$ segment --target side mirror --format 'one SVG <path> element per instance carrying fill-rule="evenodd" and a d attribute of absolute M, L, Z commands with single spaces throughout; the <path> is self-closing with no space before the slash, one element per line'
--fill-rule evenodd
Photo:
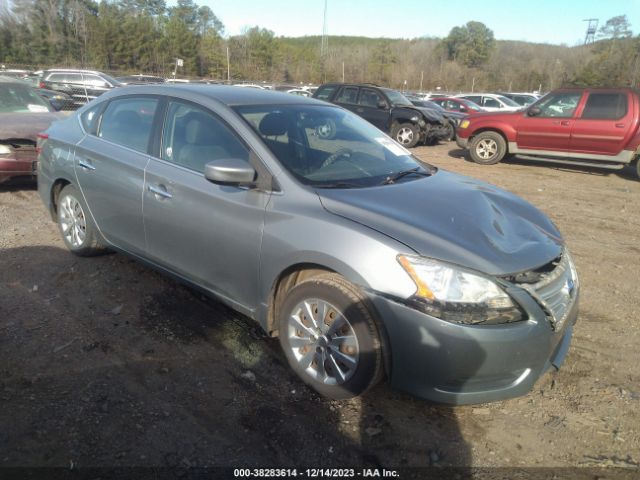
<path fill-rule="evenodd" d="M 542 110 L 538 107 L 532 107 L 527 110 L 527 115 L 531 117 L 538 116 L 542 113 Z"/>
<path fill-rule="evenodd" d="M 386 109 L 388 108 L 386 103 L 382 101 L 380 101 L 377 106 L 379 110 L 380 109 Z"/>
<path fill-rule="evenodd" d="M 462 105 L 461 105 L 459 109 L 461 112 L 465 112 L 467 111 L 467 107 Z"/>
<path fill-rule="evenodd" d="M 249 185 L 253 183 L 256 177 L 256 171 L 251 165 L 244 160 L 236 158 L 229 158 L 212 161 L 205 165 L 204 175 L 206 179 L 214 183 L 244 185 Z"/>

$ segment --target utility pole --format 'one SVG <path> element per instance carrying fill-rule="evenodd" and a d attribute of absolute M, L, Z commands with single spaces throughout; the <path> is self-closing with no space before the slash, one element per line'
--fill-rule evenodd
<path fill-rule="evenodd" d="M 345 81 L 345 65 L 343 60 L 342 65 L 342 83 L 346 82 Z"/>
<path fill-rule="evenodd" d="M 326 81 L 326 74 L 325 70 L 326 58 L 328 54 L 328 40 L 327 17 L 327 6 L 328 0 L 325 0 L 324 5 L 323 27 L 321 43 L 321 50 L 320 54 L 321 58 L 321 73 L 323 78 L 323 82 Z"/>
<path fill-rule="evenodd" d="M 226 49 L 227 61 L 227 80 L 230 85 L 230 61 L 229 48 L 227 45 Z"/>
<path fill-rule="evenodd" d="M 424 73 L 425 72 L 421 71 L 420 85 L 419 92 L 422 93 L 423 91 L 423 79 Z"/>

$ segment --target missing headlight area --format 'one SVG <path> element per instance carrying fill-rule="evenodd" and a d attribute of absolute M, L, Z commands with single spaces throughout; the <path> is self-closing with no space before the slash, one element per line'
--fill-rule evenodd
<path fill-rule="evenodd" d="M 554 330 L 560 330 L 563 326 L 577 297 L 578 287 L 577 275 L 569 252 L 565 249 L 561 256 L 539 268 L 502 278 L 515 284 L 528 291 L 544 310 L 551 325 Z"/>

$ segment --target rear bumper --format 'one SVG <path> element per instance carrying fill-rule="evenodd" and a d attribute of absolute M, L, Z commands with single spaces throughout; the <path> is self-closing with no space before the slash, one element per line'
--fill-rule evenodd
<path fill-rule="evenodd" d="M 540 377 L 553 366 L 559 368 L 568 350 L 572 337 L 573 325 L 577 319 L 578 303 L 577 298 L 562 329 L 558 331 L 553 330 L 541 308 L 531 299 L 523 298 L 521 302 L 529 316 L 529 320 L 506 325 L 484 326 L 460 325 L 446 322 L 413 309 L 405 305 L 372 293 L 371 298 L 383 320 L 388 334 L 391 352 L 390 381 L 391 385 L 414 395 L 440 403 L 455 404 L 476 404 L 506 399 L 526 394 Z"/>
<path fill-rule="evenodd" d="M 12 158 L 0 158 L 0 183 L 15 177 L 32 176 L 36 176 L 37 161 L 33 160 L 19 160 Z"/>

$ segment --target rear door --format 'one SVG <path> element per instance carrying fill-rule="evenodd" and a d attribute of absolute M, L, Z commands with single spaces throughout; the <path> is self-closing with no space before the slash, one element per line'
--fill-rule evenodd
<path fill-rule="evenodd" d="M 633 116 L 633 97 L 626 91 L 589 91 L 587 99 L 581 112 L 572 129 L 570 145 L 570 152 L 581 154 L 615 155 L 621 152 L 636 130 L 638 121 Z"/>
<path fill-rule="evenodd" d="M 145 228 L 147 236 L 149 256 L 156 262 L 183 277 L 243 306 L 254 305 L 258 294 L 260 248 L 266 207 L 271 193 L 232 185 L 213 184 L 204 177 L 204 168 L 209 161 L 225 158 L 238 158 L 253 164 L 256 160 L 246 145 L 219 116 L 197 105 L 181 100 L 171 100 L 168 105 L 158 157 L 153 156 L 147 168 L 143 199 Z"/>
<path fill-rule="evenodd" d="M 154 118 L 159 100 L 152 96 L 134 96 L 115 99 L 109 102 L 102 114 L 100 126 L 95 135 L 90 133 L 76 146 L 75 169 L 78 183 L 91 213 L 98 227 L 107 240 L 116 246 L 133 253 L 143 253 L 146 247 L 144 229 L 142 219 L 142 197 L 144 185 L 144 170 L 149 159 L 147 152 Z"/>
<path fill-rule="evenodd" d="M 572 128 L 575 121 L 574 117 L 583 92 L 575 91 L 568 92 L 564 91 L 549 95 L 541 102 L 536 105 L 540 110 L 540 115 L 530 116 L 524 111 L 517 125 L 517 145 L 519 150 L 525 150 L 555 153 L 557 155 L 564 155 L 568 152 Z"/>

